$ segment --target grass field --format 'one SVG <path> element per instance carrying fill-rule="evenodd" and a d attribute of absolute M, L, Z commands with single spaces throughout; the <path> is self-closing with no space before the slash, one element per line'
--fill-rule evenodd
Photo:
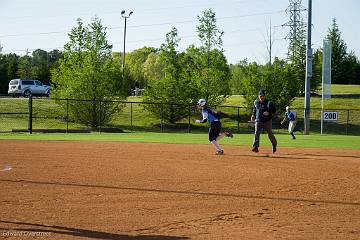
<path fill-rule="evenodd" d="M 360 85 L 332 85 L 331 90 L 332 98 L 324 100 L 324 108 L 335 109 L 360 109 L 358 102 L 360 98 Z M 245 102 L 243 97 L 238 95 L 234 95 L 229 97 L 224 105 L 235 106 L 244 106 Z M 318 96 L 311 96 L 310 105 L 311 103 L 311 108 L 321 108 L 321 90 L 317 92 Z M 296 97 L 290 105 L 294 108 L 299 109 L 304 109 L 304 97 Z"/>
<path fill-rule="evenodd" d="M 360 94 L 360 85 L 333 85 L 335 84 L 331 85 L 331 93 L 334 94 Z M 320 91 L 319 89 L 318 94 L 321 95 L 321 90 Z"/>
<path fill-rule="evenodd" d="M 72 141 L 123 141 L 134 142 L 163 143 L 198 144 L 209 144 L 207 134 L 194 134 L 172 133 L 145 133 L 137 132 L 135 133 L 106 133 L 60 134 L 47 134 L 35 133 L 31 134 L 25 133 L 9 134 L 0 134 L 0 140 L 49 140 Z M 276 136 L 279 147 L 310 148 L 339 148 L 360 149 L 360 136 L 328 135 L 320 135 L 316 134 L 306 135 L 297 135 L 297 140 L 292 140 L 288 134 L 277 134 Z M 221 141 L 221 144 L 226 145 L 232 145 L 247 146 L 251 147 L 253 136 L 252 134 L 235 134 L 233 138 L 226 138 Z M 261 134 L 261 144 L 264 146 L 270 146 L 270 142 L 268 139 L 266 134 Z"/>

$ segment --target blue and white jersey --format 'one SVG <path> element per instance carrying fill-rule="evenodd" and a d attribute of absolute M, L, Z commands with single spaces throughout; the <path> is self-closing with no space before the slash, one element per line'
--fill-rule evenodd
<path fill-rule="evenodd" d="M 287 112 L 285 112 L 285 118 L 289 121 L 295 121 L 296 119 L 296 113 L 291 111 Z"/>
<path fill-rule="evenodd" d="M 213 110 L 207 108 L 203 108 L 202 110 L 203 122 L 206 119 L 210 121 L 210 123 L 215 121 L 219 121 L 219 118 L 215 116 L 216 113 L 212 111 Z"/>

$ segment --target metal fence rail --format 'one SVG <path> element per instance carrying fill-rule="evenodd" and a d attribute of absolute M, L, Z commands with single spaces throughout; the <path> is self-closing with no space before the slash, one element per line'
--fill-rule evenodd
<path fill-rule="evenodd" d="M 88 132 L 92 131 L 107 132 L 136 131 L 161 132 L 207 132 L 208 124 L 195 124 L 195 120 L 201 118 L 201 113 L 195 106 L 175 104 L 113 101 L 98 101 L 67 99 L 33 98 L 31 104 L 28 98 L 20 98 L 2 97 L 0 100 L 0 132 L 16 132 L 20 131 L 25 132 L 31 131 L 52 132 Z M 323 122 L 323 133 L 328 134 L 360 135 L 360 110 L 328 109 L 326 110 L 338 112 L 338 121 Z M 248 123 L 252 111 L 243 107 L 233 106 L 218 106 L 216 109 L 221 112 L 223 128 L 229 129 L 239 133 L 253 133 L 253 128 Z M 78 121 L 78 114 L 82 114 L 82 112 L 75 113 L 69 109 L 78 103 L 84 107 L 94 109 L 95 118 L 99 121 L 96 127 L 91 128 L 89 123 L 82 123 Z M 147 110 L 149 106 L 154 106 L 161 114 L 161 109 L 172 108 L 181 109 L 182 118 L 174 123 L 168 123 L 160 113 L 157 117 Z M 321 129 L 321 109 L 311 109 L 310 118 L 310 131 L 314 133 L 320 133 Z M 284 113 L 279 111 L 279 115 L 274 118 L 273 123 L 274 131 L 286 133 L 287 127 L 279 125 Z M 106 123 L 103 121 L 105 116 L 102 115 L 104 108 L 108 107 L 110 103 L 118 109 Z M 304 115 L 304 109 L 292 109 L 297 112 L 298 120 L 298 126 L 303 129 Z"/>

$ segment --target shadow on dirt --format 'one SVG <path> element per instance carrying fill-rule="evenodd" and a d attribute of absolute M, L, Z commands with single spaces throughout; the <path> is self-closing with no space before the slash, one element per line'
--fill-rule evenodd
<path fill-rule="evenodd" d="M 28 236 L 32 236 L 32 232 L 36 236 L 46 236 L 40 234 L 42 233 L 48 235 L 54 234 L 59 235 L 65 235 L 77 237 L 84 237 L 94 239 L 115 240 L 175 240 L 190 239 L 186 237 L 167 236 L 157 235 L 140 235 L 134 236 L 122 234 L 109 233 L 105 232 L 76 228 L 52 225 L 47 225 L 22 222 L 6 221 L 0 220 L 0 223 L 10 224 L 19 226 L 18 228 L 4 229 L 0 228 L 2 232 L 3 236 L 9 235 L 9 237 L 15 234 L 25 234 Z"/>
<path fill-rule="evenodd" d="M 143 188 L 131 187 L 109 186 L 102 185 L 84 184 L 67 183 L 51 182 L 45 182 L 25 180 L 0 180 L 0 182 L 26 183 L 29 184 L 53 185 L 62 186 L 76 187 L 95 188 L 114 189 L 118 190 L 133 191 L 150 192 L 165 193 L 169 193 L 187 195 L 201 195 L 209 197 L 213 196 L 220 197 L 242 198 L 255 199 L 269 200 L 282 201 L 305 202 L 315 204 L 315 203 L 345 205 L 360 206 L 360 202 L 352 202 L 327 200 L 315 199 L 307 199 L 286 197 L 266 196 L 253 195 L 232 193 L 223 193 L 205 192 L 189 191 L 171 190 L 163 189 Z"/>

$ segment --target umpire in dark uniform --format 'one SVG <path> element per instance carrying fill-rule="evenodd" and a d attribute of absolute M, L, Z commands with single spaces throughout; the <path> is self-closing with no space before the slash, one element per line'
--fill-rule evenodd
<path fill-rule="evenodd" d="M 276 109 L 272 101 L 265 98 L 265 90 L 260 90 L 258 94 L 258 99 L 254 101 L 253 112 L 251 117 L 251 121 L 255 121 L 255 132 L 252 151 L 255 152 L 259 152 L 260 136 L 262 129 L 265 129 L 272 144 L 272 150 L 275 154 L 277 145 L 277 141 L 272 131 L 272 118 L 276 111 Z"/>

